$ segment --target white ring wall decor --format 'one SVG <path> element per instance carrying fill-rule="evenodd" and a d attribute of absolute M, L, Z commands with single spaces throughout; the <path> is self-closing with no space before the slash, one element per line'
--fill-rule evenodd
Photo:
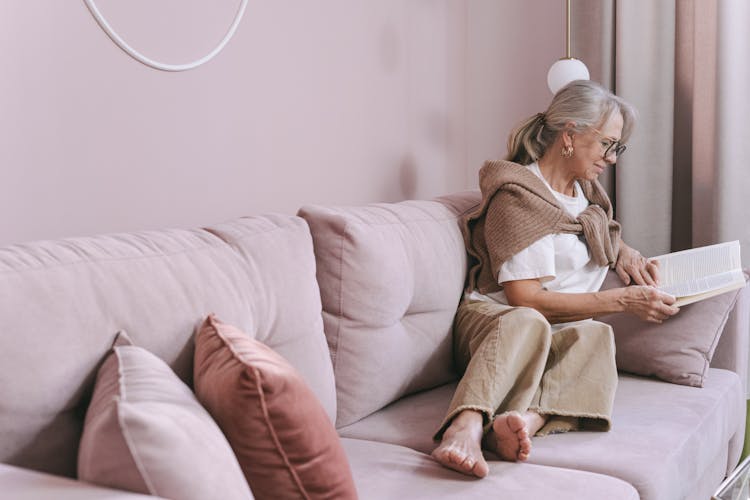
<path fill-rule="evenodd" d="M 209 61 L 220 52 L 232 37 L 244 14 L 248 0 L 242 0 L 234 20 L 224 37 L 214 49 L 206 55 L 201 58 L 189 63 L 183 64 L 167 64 L 150 59 L 134 49 L 115 32 L 95 5 L 94 0 L 83 0 L 100 26 L 112 40 L 116 44 L 133 58 L 144 64 L 159 70 L 175 72 L 189 70 L 197 67 Z"/>

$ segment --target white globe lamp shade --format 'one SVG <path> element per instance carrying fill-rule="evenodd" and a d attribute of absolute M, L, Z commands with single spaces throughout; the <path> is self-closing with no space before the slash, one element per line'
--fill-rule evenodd
<path fill-rule="evenodd" d="M 547 78 L 548 87 L 553 94 L 572 81 L 577 80 L 588 80 L 590 76 L 588 69 L 582 61 L 574 58 L 565 58 L 557 61 L 552 65 L 548 73 Z"/>

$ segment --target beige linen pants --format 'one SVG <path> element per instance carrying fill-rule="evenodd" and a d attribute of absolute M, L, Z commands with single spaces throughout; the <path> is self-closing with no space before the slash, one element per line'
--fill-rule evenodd
<path fill-rule="evenodd" d="M 464 374 L 457 388 L 444 421 L 435 436 L 438 441 L 452 419 L 463 410 L 470 409 L 482 412 L 485 418 L 485 430 L 489 430 L 494 415 L 513 410 L 521 412 L 531 410 L 551 417 L 537 435 L 574 430 L 578 428 L 609 430 L 611 413 L 617 382 L 614 340 L 611 326 L 591 320 L 576 322 L 553 333 L 549 323 L 542 314 L 533 309 L 480 301 L 462 301 L 456 315 L 454 333 L 454 353 L 457 366 Z"/>

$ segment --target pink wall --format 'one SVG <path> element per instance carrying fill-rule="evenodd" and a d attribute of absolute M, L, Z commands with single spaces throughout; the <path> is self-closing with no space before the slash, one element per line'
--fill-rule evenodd
<path fill-rule="evenodd" d="M 544 107 L 549 99 L 544 80 L 547 69 L 562 51 L 562 7 L 550 10 L 549 0 L 295 0 L 252 0 L 234 38 L 214 60 L 195 70 L 179 73 L 160 72 L 138 63 L 112 44 L 81 2 L 5 0 L 0 4 L 0 54 L 3 70 L 0 79 L 0 156 L 3 174 L 0 189 L 0 243 L 162 227 L 192 227 L 249 214 L 273 211 L 291 213 L 305 203 L 347 204 L 429 197 L 475 186 L 476 171 L 484 159 L 502 155 L 507 134 L 515 121 Z M 240 0 L 127 0 L 100 0 L 96 3 L 121 35 L 149 57 L 179 63 L 198 58 L 215 46 L 230 23 Z"/>
<path fill-rule="evenodd" d="M 545 110 L 552 97 L 546 83 L 547 73 L 551 65 L 565 54 L 565 2 L 545 0 L 469 0 L 468 5 L 468 21 L 467 33 L 470 49 L 467 54 L 467 110 L 466 131 L 468 155 L 466 165 L 467 181 L 471 187 L 476 186 L 477 173 L 484 160 L 502 158 L 506 155 L 508 135 L 519 122 L 534 114 Z"/>

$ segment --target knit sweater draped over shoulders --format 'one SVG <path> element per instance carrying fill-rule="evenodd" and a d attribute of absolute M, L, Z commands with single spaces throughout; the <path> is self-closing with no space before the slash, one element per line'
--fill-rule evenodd
<path fill-rule="evenodd" d="M 463 218 L 461 226 L 468 254 L 470 258 L 466 291 L 477 290 L 484 294 L 502 290 L 497 280 L 501 266 L 514 255 L 546 235 L 560 233 L 583 235 L 595 263 L 604 266 L 613 266 L 617 259 L 620 237 L 620 224 L 613 219 L 613 212 L 610 200 L 598 181 L 578 180 L 583 192 L 590 204 L 576 219 L 561 206 L 542 180 L 526 167 L 509 161 L 487 161 L 479 171 L 479 181 L 482 198 L 478 207 Z"/>

